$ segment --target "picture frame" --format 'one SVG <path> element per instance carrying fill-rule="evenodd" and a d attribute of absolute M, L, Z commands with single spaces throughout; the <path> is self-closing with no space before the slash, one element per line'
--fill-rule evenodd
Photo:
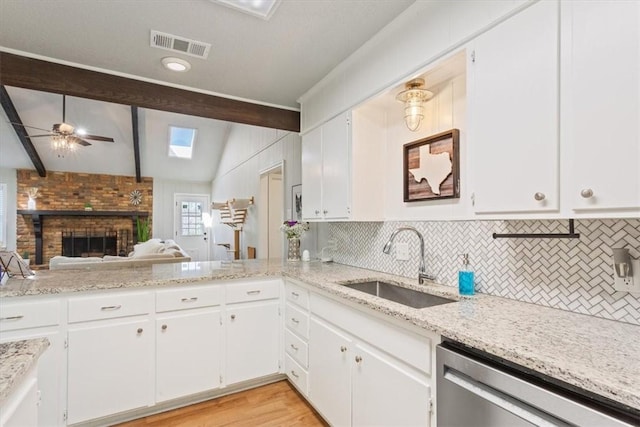
<path fill-rule="evenodd" d="M 403 145 L 403 196 L 404 202 L 410 202 L 460 198 L 459 162 L 459 129 L 452 129 Z"/>
<path fill-rule="evenodd" d="M 292 185 L 291 196 L 291 219 L 297 221 L 302 221 L 302 184 L 298 184 L 293 186 Z"/>

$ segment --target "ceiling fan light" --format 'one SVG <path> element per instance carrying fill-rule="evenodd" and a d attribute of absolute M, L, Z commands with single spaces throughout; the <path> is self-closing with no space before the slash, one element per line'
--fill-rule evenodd
<path fill-rule="evenodd" d="M 164 67 L 169 70 L 179 72 L 186 72 L 191 68 L 191 64 L 187 61 L 179 58 L 171 57 L 162 58 L 161 62 Z"/>

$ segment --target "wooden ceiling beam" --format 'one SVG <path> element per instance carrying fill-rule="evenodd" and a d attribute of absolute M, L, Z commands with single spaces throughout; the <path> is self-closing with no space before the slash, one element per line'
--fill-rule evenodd
<path fill-rule="evenodd" d="M 4 85 L 56 93 L 114 103 L 208 118 L 225 121 L 253 125 L 296 132 L 300 131 L 300 112 L 225 98 L 123 77 L 11 54 L 0 51 L 0 83 Z"/>
<path fill-rule="evenodd" d="M 46 170 L 42 161 L 27 133 L 25 128 L 13 103 L 4 85 L 0 85 L 0 103 L 9 121 L 13 127 L 16 134 L 23 146 L 40 177 L 46 177 Z"/>
<path fill-rule="evenodd" d="M 139 136 L 138 106 L 131 106 L 132 122 L 132 134 L 133 138 L 134 158 L 135 166 L 136 182 L 142 182 L 140 162 Z"/>

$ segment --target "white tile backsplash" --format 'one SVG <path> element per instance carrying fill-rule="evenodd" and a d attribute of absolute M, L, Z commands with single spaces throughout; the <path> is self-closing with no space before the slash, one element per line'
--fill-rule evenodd
<path fill-rule="evenodd" d="M 396 261 L 393 248 L 390 255 L 383 254 L 382 248 L 395 228 L 402 225 L 412 225 L 424 235 L 427 272 L 437 276 L 437 281 L 446 285 L 457 286 L 457 272 L 461 265 L 461 253 L 469 253 L 471 264 L 476 272 L 476 291 L 556 308 L 640 325 L 640 295 L 613 291 L 612 247 L 629 247 L 632 256 L 640 258 L 640 219 L 603 219 L 599 220 L 575 220 L 575 228 L 581 239 L 493 239 L 492 233 L 568 233 L 568 220 L 514 221 L 430 221 L 355 223 L 330 223 L 328 235 L 338 242 L 333 260 L 340 263 L 408 277 L 417 277 L 419 261 L 419 241 L 413 233 L 400 233 L 394 242 L 408 242 L 411 256 L 409 261 Z"/>

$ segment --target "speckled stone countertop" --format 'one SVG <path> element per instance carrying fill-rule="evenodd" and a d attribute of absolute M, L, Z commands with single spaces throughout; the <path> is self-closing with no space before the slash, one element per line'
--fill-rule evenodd
<path fill-rule="evenodd" d="M 0 344 L 0 404 L 4 403 L 5 399 L 9 396 L 16 386 L 19 385 L 22 379 L 36 363 L 41 354 L 49 347 L 49 341 L 45 338 L 33 339 L 17 341 Z"/>
<path fill-rule="evenodd" d="M 295 278 L 313 287 L 400 320 L 437 333 L 551 377 L 618 402 L 640 412 L 640 326 L 623 323 L 481 294 L 458 302 L 422 309 L 416 309 L 369 295 L 343 286 L 345 282 L 379 279 L 442 296 L 458 299 L 456 288 L 434 284 L 417 285 L 417 279 L 410 279 L 343 265 L 314 262 L 302 262 L 294 263 L 253 260 L 249 261 L 168 264 L 112 270 L 73 270 L 39 271 L 35 279 L 12 279 L 0 289 L 0 297 L 53 294 L 103 289 L 134 288 L 253 277 L 280 276 Z"/>

